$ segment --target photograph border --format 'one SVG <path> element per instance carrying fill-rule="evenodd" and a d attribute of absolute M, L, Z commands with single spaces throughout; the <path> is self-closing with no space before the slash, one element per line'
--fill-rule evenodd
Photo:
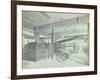
<path fill-rule="evenodd" d="M 11 1 L 11 78 L 12 80 L 19 79 L 24 79 L 35 78 L 39 78 L 54 77 L 69 76 L 85 75 L 88 75 L 97 74 L 97 6 L 95 5 L 89 5 L 73 4 L 57 3 L 41 2 L 25 1 Z M 42 6 L 57 7 L 68 8 L 72 8 L 87 9 L 93 9 L 94 11 L 94 71 L 90 71 L 78 72 L 62 73 L 56 73 L 40 74 L 34 74 L 34 73 L 30 75 L 17 75 L 17 5 L 23 5 L 38 6 Z"/>

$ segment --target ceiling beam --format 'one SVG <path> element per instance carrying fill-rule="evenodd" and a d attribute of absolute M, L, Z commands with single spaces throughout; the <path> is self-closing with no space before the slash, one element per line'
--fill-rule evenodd
<path fill-rule="evenodd" d="M 40 12 L 40 13 L 49 19 L 52 18 L 45 12 Z"/>

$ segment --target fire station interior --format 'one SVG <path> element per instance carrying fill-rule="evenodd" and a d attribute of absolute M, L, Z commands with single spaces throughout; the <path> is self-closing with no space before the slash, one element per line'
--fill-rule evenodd
<path fill-rule="evenodd" d="M 89 45 L 88 47 L 89 41 L 89 14 L 81 13 L 67 13 L 55 12 L 31 11 L 22 11 L 22 59 L 23 63 L 22 66 L 24 68 L 34 68 L 53 67 L 66 67 L 81 66 L 85 66 L 89 65 L 89 55 L 88 51 Z"/>

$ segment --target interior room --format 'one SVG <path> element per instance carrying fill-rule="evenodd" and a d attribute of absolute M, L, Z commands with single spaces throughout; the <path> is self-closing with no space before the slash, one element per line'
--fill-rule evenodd
<path fill-rule="evenodd" d="M 88 46 L 89 36 L 89 14 L 83 13 L 75 13 L 57 12 L 53 12 L 35 11 L 22 11 L 22 52 L 22 58 L 23 56 L 22 65 L 23 69 L 35 68 L 39 68 L 58 67 L 68 67 L 88 66 L 89 64 L 89 53 L 88 49 L 89 45 Z"/>

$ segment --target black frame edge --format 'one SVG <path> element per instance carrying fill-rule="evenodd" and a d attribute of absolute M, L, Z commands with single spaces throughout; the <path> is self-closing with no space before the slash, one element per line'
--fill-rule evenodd
<path fill-rule="evenodd" d="M 16 6 L 15 1 L 11 1 L 11 80 L 15 80 L 17 75 L 16 74 L 17 70 L 16 69 L 16 64 L 17 66 L 16 62 L 17 64 L 16 59 L 17 59 L 16 56 L 16 51 L 17 47 L 16 46 L 17 39 L 16 36 L 17 38 L 16 33 L 17 33 L 16 29 L 17 31 L 16 26 Z"/>

